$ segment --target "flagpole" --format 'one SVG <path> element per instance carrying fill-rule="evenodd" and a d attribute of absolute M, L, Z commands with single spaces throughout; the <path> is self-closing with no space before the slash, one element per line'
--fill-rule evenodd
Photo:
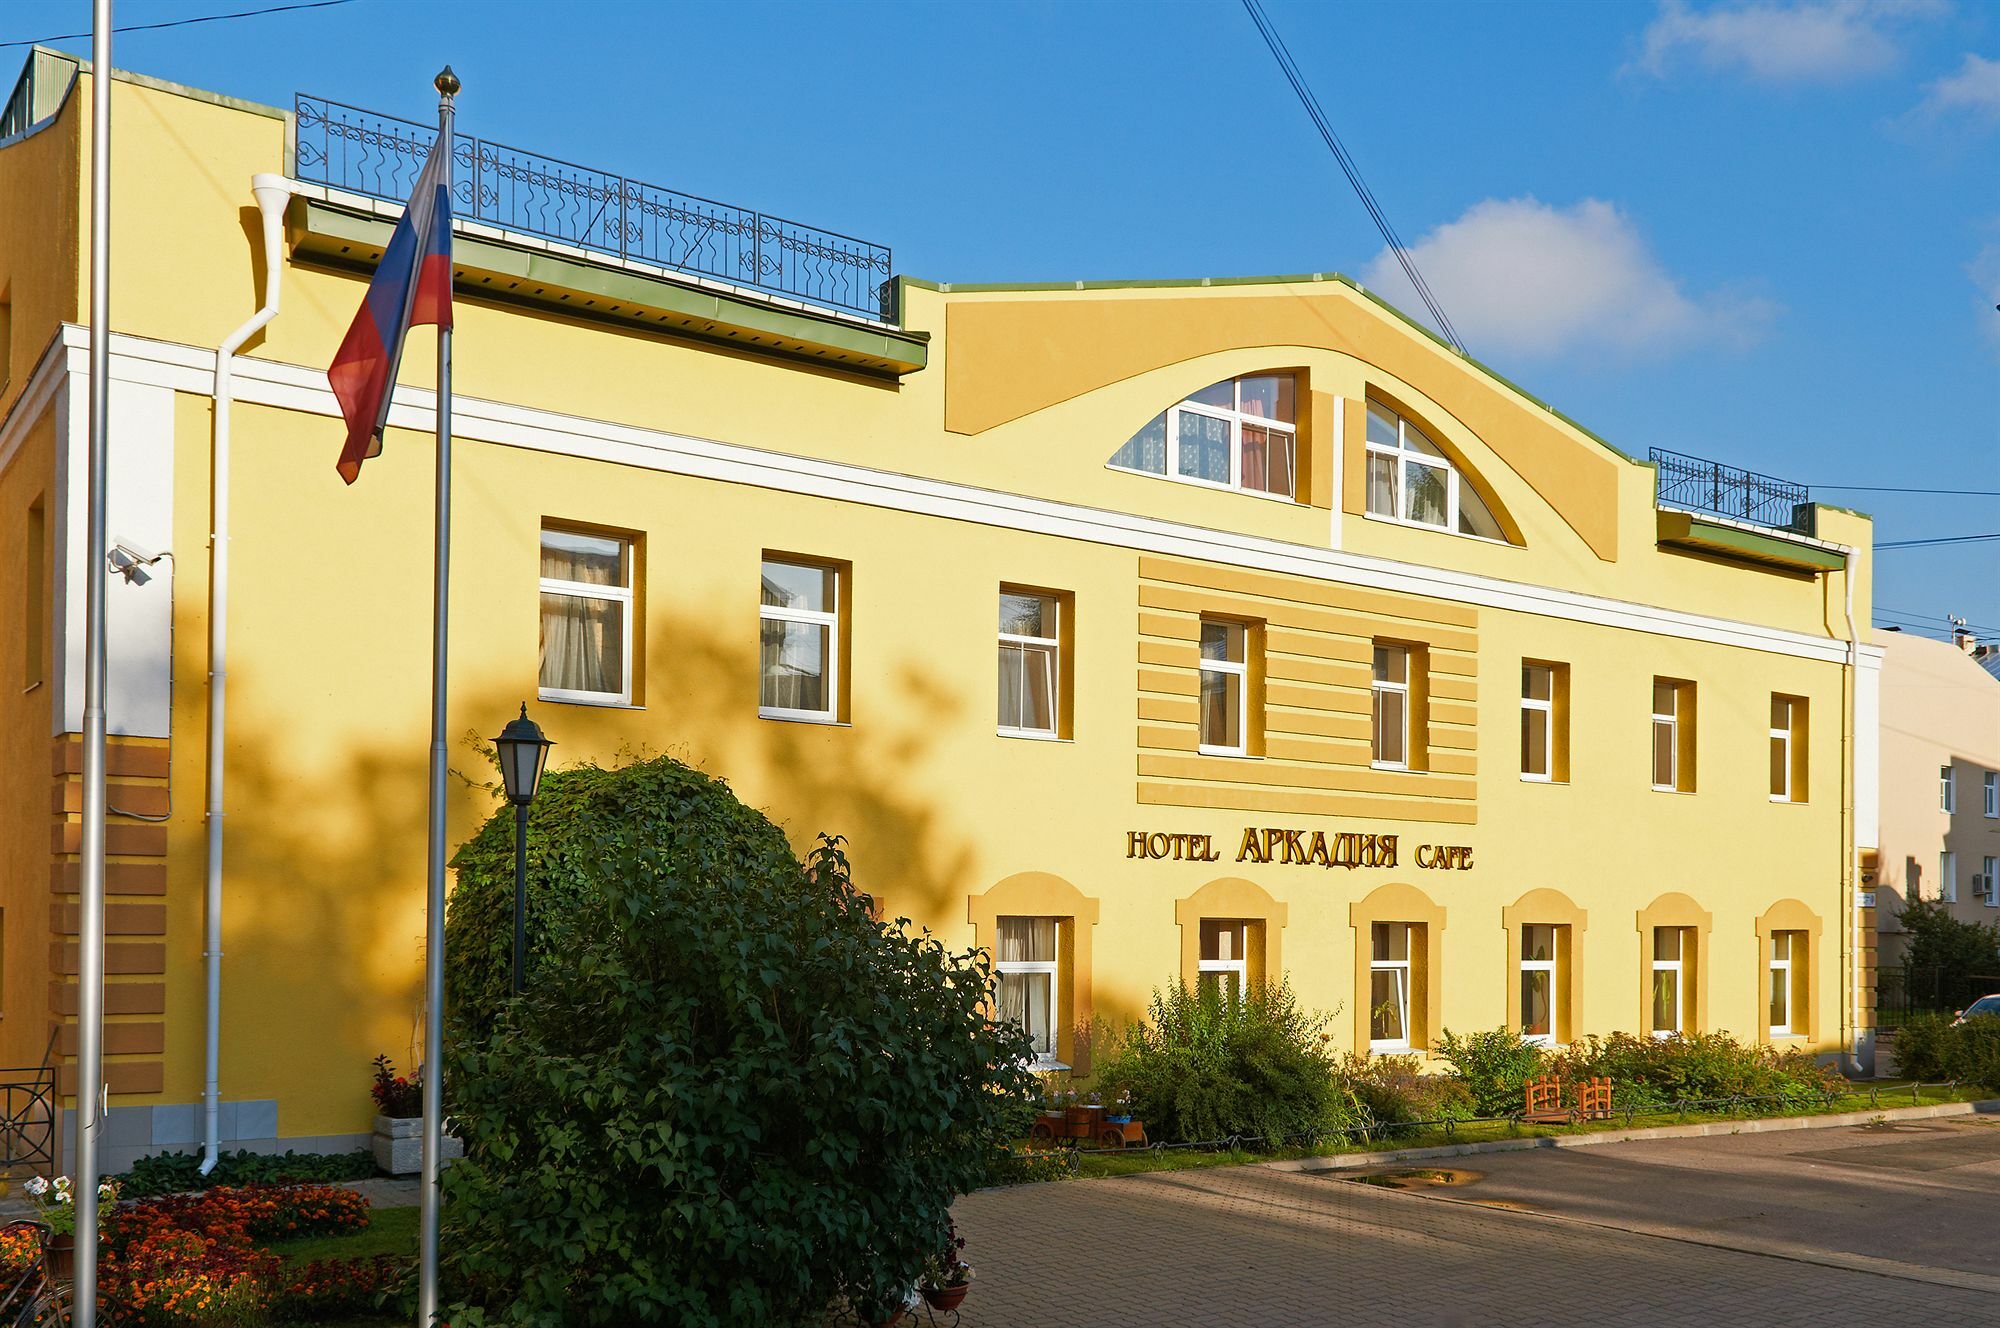
<path fill-rule="evenodd" d="M 76 1161 L 73 1179 L 75 1219 L 73 1313 L 77 1328 L 95 1328 L 97 1307 L 99 1136 L 103 1103 L 102 1022 L 104 994 L 104 920 L 106 783 L 106 500 L 108 465 L 109 237 L 112 0 L 93 0 L 93 23 L 88 485 L 87 531 L 83 553 L 86 588 L 86 637 L 83 710 L 83 768 L 77 1018 Z"/>
<path fill-rule="evenodd" d="M 432 723 L 429 773 L 428 868 L 426 915 L 425 1061 L 422 1082 L 423 1128 L 421 1166 L 418 1328 L 431 1328 L 437 1314 L 440 1207 L 439 1176 L 442 1141 L 443 1008 L 444 1000 L 444 924 L 446 899 L 447 657 L 451 491 L 451 326 L 448 318 L 438 329 L 436 384 L 436 461 Z M 448 65 L 433 82 L 440 94 L 439 133 L 444 149 L 445 190 L 451 191 L 455 96 L 462 85 Z"/>

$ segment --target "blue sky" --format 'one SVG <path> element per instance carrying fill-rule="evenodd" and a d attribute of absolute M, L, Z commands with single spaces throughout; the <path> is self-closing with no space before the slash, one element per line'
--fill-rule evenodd
<path fill-rule="evenodd" d="M 2000 6 L 1980 0 L 1830 0 L 1826 3 L 1331 4 L 1265 0 L 1308 80 L 1472 352 L 1631 453 L 1664 446 L 1806 482 L 2000 490 Z M 121 36 L 119 66 L 279 105 L 301 90 L 416 119 L 431 114 L 430 76 L 448 60 L 465 80 L 460 126 L 467 132 L 891 244 L 898 271 L 945 281 L 1007 281 L 1346 271 L 1403 303 L 1379 239 L 1236 1 L 967 4 L 668 4 L 447 0 L 356 0 L 334 8 Z M 1882 553 L 1877 604 L 1935 628 L 1952 612 L 2000 633 L 2000 543 Z M 1881 540 L 2000 530 L 2000 500 L 1827 490 L 1815 496 L 1876 513 Z M 0 42 L 87 28 L 84 0 L 14 0 L 0 12 Z M 123 0 L 121 25 L 255 8 L 274 0 Z"/>

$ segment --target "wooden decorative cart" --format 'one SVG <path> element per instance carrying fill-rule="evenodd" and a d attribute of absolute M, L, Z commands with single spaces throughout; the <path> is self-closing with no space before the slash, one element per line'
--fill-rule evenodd
<path fill-rule="evenodd" d="M 1571 1124 L 1587 1120 L 1608 1119 L 1613 1115 L 1611 1080 L 1602 1076 L 1578 1083 L 1575 1101 L 1565 1105 L 1565 1082 L 1558 1077 L 1547 1076 L 1527 1081 L 1522 1121 L 1536 1123 Z"/>
<path fill-rule="evenodd" d="M 1110 1117 L 1102 1105 L 1073 1105 L 1062 1109 L 1040 1113 L 1030 1130 L 1030 1139 L 1039 1143 L 1061 1143 L 1117 1149 L 1146 1145 L 1147 1137 L 1142 1122 L 1129 1117 Z"/>

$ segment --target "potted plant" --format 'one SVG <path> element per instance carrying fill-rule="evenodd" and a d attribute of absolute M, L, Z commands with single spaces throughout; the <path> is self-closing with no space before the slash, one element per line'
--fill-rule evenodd
<path fill-rule="evenodd" d="M 58 1278 L 67 1279 L 73 1275 L 76 1216 L 71 1179 L 64 1174 L 51 1179 L 39 1176 L 32 1177 L 22 1186 L 37 1211 L 37 1219 L 49 1227 L 51 1233 L 50 1252 L 54 1273 Z M 118 1182 L 109 1179 L 99 1182 L 98 1193 L 100 1205 L 116 1204 L 120 1190 Z"/>
<path fill-rule="evenodd" d="M 954 1311 L 961 1305 L 968 1293 L 974 1270 L 963 1258 L 965 1240 L 958 1235 L 954 1224 L 948 1216 L 944 1242 L 925 1269 L 919 1286 L 924 1298 L 935 1310 Z"/>
<path fill-rule="evenodd" d="M 415 1174 L 421 1169 L 422 1129 L 422 1077 L 396 1075 L 392 1061 L 384 1054 L 373 1061 L 375 1073 L 369 1090 L 377 1110 L 371 1144 L 378 1168 L 391 1175 Z M 462 1156 L 462 1143 L 447 1133 L 442 1140 L 441 1161 Z"/>

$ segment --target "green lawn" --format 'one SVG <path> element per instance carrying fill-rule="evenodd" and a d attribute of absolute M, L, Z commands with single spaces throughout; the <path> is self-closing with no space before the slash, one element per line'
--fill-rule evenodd
<path fill-rule="evenodd" d="M 372 1208 L 370 1224 L 358 1232 L 329 1236 L 308 1237 L 271 1243 L 268 1248 L 291 1265 L 322 1259 L 371 1257 L 380 1254 L 405 1254 L 413 1256 L 417 1253 L 419 1208 L 409 1207 Z"/>
<path fill-rule="evenodd" d="M 1442 1128 L 1397 1133 L 1394 1138 L 1363 1141 L 1348 1139 L 1311 1149 L 1295 1148 L 1266 1152 L 1189 1149 L 1111 1151 L 1081 1150 L 1077 1155 L 1076 1178 L 1091 1178 L 1243 1164 L 1251 1162 L 1377 1152 L 1501 1139 L 1555 1136 L 1701 1122 L 1770 1118 L 1768 1113 L 1740 1112 L 1639 1113 L 1628 1122 L 1622 1113 L 1613 1119 L 1570 1126 L 1529 1125 L 1507 1122 L 1470 1122 L 1456 1126 L 1449 1134 Z M 1907 1083 L 1884 1083 L 1869 1091 L 1844 1094 L 1829 1107 L 1796 1115 L 1832 1114 L 1986 1099 L 1994 1095 L 1980 1086 L 1912 1090 Z"/>

